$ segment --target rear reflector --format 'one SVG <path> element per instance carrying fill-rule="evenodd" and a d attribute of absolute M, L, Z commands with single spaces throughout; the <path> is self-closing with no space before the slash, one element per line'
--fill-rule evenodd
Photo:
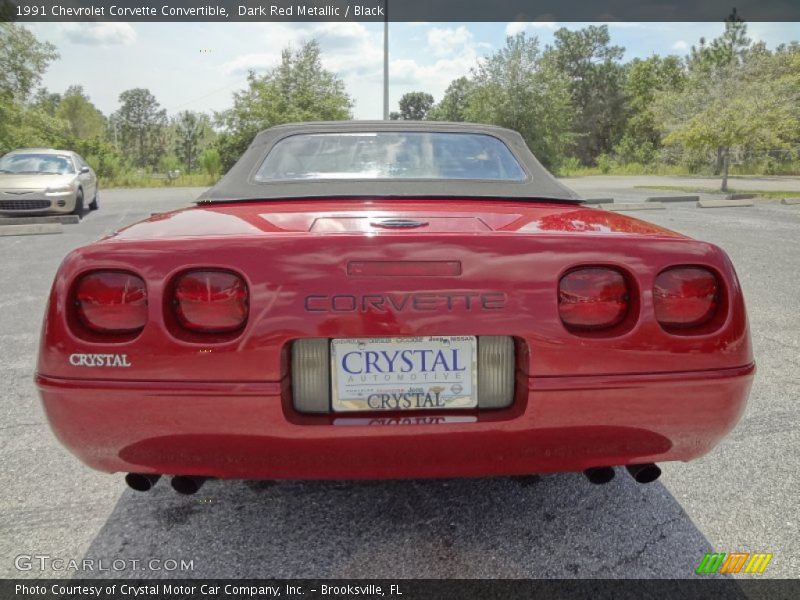
<path fill-rule="evenodd" d="M 300 413 L 326 413 L 331 411 L 330 386 L 330 341 L 326 339 L 300 339 L 293 343 L 291 371 L 292 375 L 292 395 L 294 408 Z"/>
<path fill-rule="evenodd" d="M 147 320 L 147 293 L 144 281 L 138 276 L 122 271 L 96 271 L 82 277 L 75 290 L 75 304 L 78 320 L 89 330 L 104 334 L 132 334 L 142 330 Z"/>
<path fill-rule="evenodd" d="M 656 320 L 667 330 L 695 328 L 703 325 L 712 319 L 716 312 L 719 300 L 719 283 L 713 272 L 701 267 L 675 267 L 664 271 L 656 278 L 653 291 Z"/>
<path fill-rule="evenodd" d="M 618 270 L 602 267 L 588 267 L 574 270 L 563 276 L 559 284 L 559 311 L 562 321 L 569 329 L 582 330 L 593 330 L 613 327 L 621 322 L 627 314 L 629 303 L 629 291 L 625 277 Z"/>
<path fill-rule="evenodd" d="M 182 326 L 189 330 L 202 333 L 222 333 L 235 331 L 244 326 L 248 315 L 248 291 L 244 280 L 236 274 L 226 271 L 204 270 L 186 272 L 178 278 L 175 284 L 173 301 L 177 319 Z"/>

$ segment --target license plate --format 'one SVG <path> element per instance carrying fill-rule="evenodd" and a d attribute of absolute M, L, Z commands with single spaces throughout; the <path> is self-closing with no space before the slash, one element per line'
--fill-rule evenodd
<path fill-rule="evenodd" d="M 368 411 L 435 410 L 473 408 L 477 406 L 477 338 L 473 336 L 428 336 L 424 337 L 388 338 L 332 339 L 331 346 L 332 405 L 335 412 Z"/>

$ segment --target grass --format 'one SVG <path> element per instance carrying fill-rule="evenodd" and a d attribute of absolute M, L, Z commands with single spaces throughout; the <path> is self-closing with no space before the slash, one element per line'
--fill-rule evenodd
<path fill-rule="evenodd" d="M 599 167 L 571 166 L 566 166 L 559 169 L 557 173 L 559 177 L 576 177 L 610 175 L 623 176 L 650 175 L 667 176 L 691 176 L 696 174 L 690 172 L 686 167 L 675 165 L 665 165 L 661 164 L 653 165 L 646 165 L 638 163 L 630 163 L 626 164 L 616 164 L 604 170 Z"/>
<path fill-rule="evenodd" d="M 800 192 L 796 191 L 778 191 L 756 190 L 746 190 L 730 188 L 727 192 L 722 192 L 717 188 L 712 188 L 692 186 L 662 185 L 643 185 L 634 187 L 640 189 L 648 189 L 685 192 L 691 193 L 726 194 L 732 194 L 739 193 L 752 194 L 758 197 L 770 199 L 774 199 L 793 198 L 800 197 Z"/>
<path fill-rule="evenodd" d="M 610 161 L 602 168 L 598 166 L 588 167 L 576 164 L 564 164 L 557 171 L 557 175 L 561 177 L 576 177 L 606 175 L 617 176 L 630 176 L 645 175 L 668 176 L 703 177 L 720 177 L 713 173 L 711 168 L 701 169 L 691 169 L 684 165 L 663 164 L 621 163 L 614 161 Z M 773 165 L 768 169 L 764 164 L 750 163 L 735 164 L 731 166 L 730 177 L 761 176 L 765 175 L 792 176 L 800 175 L 800 162 L 795 161 Z"/>
<path fill-rule="evenodd" d="M 219 176 L 210 175 L 205 173 L 189 174 L 183 174 L 174 179 L 170 180 L 163 177 L 155 177 L 149 174 L 131 173 L 125 173 L 110 177 L 99 177 L 99 184 L 101 188 L 139 188 L 168 187 L 209 187 L 215 184 L 219 180 Z"/>

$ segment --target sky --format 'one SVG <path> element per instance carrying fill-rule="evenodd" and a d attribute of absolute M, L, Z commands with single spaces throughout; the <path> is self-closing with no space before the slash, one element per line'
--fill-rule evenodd
<path fill-rule="evenodd" d="M 99 23 L 27 23 L 39 40 L 48 40 L 56 46 L 61 58 L 51 64 L 41 83 L 52 92 L 62 92 L 70 85 L 79 83 L 95 105 L 107 116 L 118 108 L 119 93 L 134 87 L 148 88 L 170 115 L 185 109 L 210 113 L 231 107 L 233 93 L 246 87 L 247 71 L 265 72 L 279 62 L 281 49 L 315 39 L 320 42 L 324 66 L 340 76 L 355 103 L 353 110 L 356 119 L 382 119 L 383 23 L 141 23 L 103 22 Z M 576 29 L 587 25 L 579 23 L 390 23 L 390 110 L 396 110 L 400 97 L 408 91 L 428 91 L 438 101 L 452 80 L 468 73 L 479 59 L 504 46 L 506 36 L 523 30 L 538 37 L 542 46 L 552 43 L 554 31 L 560 27 Z M 625 60 L 657 54 L 685 55 L 700 38 L 712 39 L 724 31 L 723 23 L 645 23 L 609 22 L 612 44 L 625 47 Z M 749 36 L 773 48 L 779 44 L 800 39 L 800 23 L 748 23 Z"/>

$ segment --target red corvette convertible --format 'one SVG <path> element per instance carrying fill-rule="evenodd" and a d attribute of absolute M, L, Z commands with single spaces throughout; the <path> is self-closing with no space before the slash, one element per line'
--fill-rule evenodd
<path fill-rule="evenodd" d="M 106 472 L 126 472 L 130 487 L 146 491 L 165 473 L 180 493 L 196 492 L 205 478 L 306 479 L 447 477 L 584 471 L 591 482 L 606 483 L 622 465 L 642 484 L 659 477 L 658 461 L 687 461 L 707 453 L 734 426 L 743 411 L 755 369 L 742 293 L 729 257 L 717 247 L 629 217 L 588 207 L 543 168 L 516 132 L 489 126 L 439 123 L 345 122 L 286 125 L 262 132 L 231 171 L 193 207 L 152 217 L 69 254 L 57 272 L 45 318 L 36 379 L 50 424 L 61 442 L 87 465 Z"/>

